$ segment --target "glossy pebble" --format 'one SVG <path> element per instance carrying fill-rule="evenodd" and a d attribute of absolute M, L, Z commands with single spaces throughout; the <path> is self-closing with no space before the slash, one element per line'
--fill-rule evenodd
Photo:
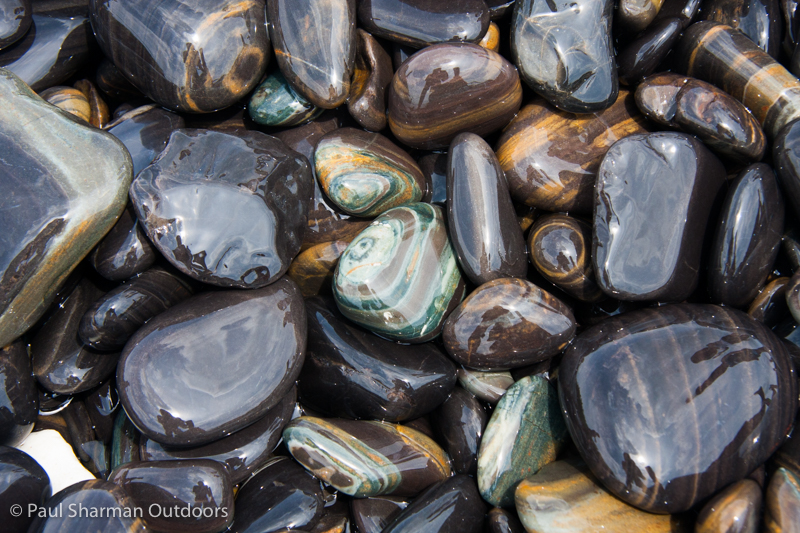
<path fill-rule="evenodd" d="M 695 526 L 695 533 L 719 533 L 733 531 L 740 533 L 756 533 L 758 529 L 762 498 L 762 491 L 757 482 L 750 479 L 745 479 L 731 485 L 716 495 L 701 510 Z"/>
<path fill-rule="evenodd" d="M 268 126 L 278 126 L 287 127 L 297 125 L 312 120 L 321 114 L 324 110 L 315 106 L 296 93 L 280 72 L 276 71 L 270 75 L 258 86 L 248 102 L 248 111 L 250 116 L 256 123 Z"/>

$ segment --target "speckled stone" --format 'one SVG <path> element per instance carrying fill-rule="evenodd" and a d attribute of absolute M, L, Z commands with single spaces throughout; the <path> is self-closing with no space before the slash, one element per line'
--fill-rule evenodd
<path fill-rule="evenodd" d="M 406 342 L 423 342 L 439 335 L 445 317 L 460 301 L 464 288 L 453 250 L 448 238 L 441 209 L 430 204 L 416 203 L 390 210 L 374 221 L 352 241 L 341 257 L 335 274 L 334 293 L 339 308 L 347 318 L 385 337 Z"/>
<path fill-rule="evenodd" d="M 518 482 L 541 469 L 545 465 L 554 461 L 559 451 L 567 440 L 567 429 L 562 418 L 556 390 L 543 378 L 536 376 L 527 376 L 511 386 L 495 408 L 484 433 L 478 455 L 478 486 L 484 499 L 495 506 L 508 507 L 514 504 L 514 490 Z"/>
<path fill-rule="evenodd" d="M 9 71 L 0 70 L 0 100 L 13 101 L 14 105 L 0 105 L 0 152 L 4 155 L 0 166 L 0 226 L 5 228 L 0 239 L 0 346 L 5 346 L 22 334 L 41 317 L 70 273 L 114 224 L 124 208 L 132 173 L 131 158 L 119 141 L 95 128 L 78 124 L 71 116 L 40 99 L 22 81 Z"/>
<path fill-rule="evenodd" d="M 431 439 L 417 431 L 403 426 L 373 421 L 355 421 L 340 419 L 323 419 L 305 416 L 293 420 L 284 431 L 284 441 L 288 450 L 296 460 L 317 477 L 344 493 L 355 497 L 365 497 L 383 495 L 414 496 L 435 482 L 448 478 L 451 474 L 449 459 L 444 451 Z"/>

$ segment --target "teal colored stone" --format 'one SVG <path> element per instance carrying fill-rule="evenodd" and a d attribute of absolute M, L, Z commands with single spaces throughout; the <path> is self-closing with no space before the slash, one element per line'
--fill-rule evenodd
<path fill-rule="evenodd" d="M 561 414 L 557 391 L 547 380 L 538 376 L 527 376 L 512 385 L 498 403 L 484 433 L 478 455 L 478 486 L 483 499 L 498 507 L 512 507 L 514 503 L 514 490 L 519 482 L 555 460 L 557 454 L 566 441 L 567 429 Z"/>
<path fill-rule="evenodd" d="M 248 110 L 251 117 L 256 123 L 271 126 L 281 126 L 285 127 L 297 125 L 312 120 L 321 114 L 325 110 L 315 106 L 296 93 L 284 78 L 279 70 L 267 77 L 258 87 L 251 97 L 248 106 Z"/>
<path fill-rule="evenodd" d="M 79 124 L 72 116 L 41 99 L 19 77 L 0 67 L 0 205 L 0 342 L 0 347 L 5 346 L 21 335 L 41 317 L 70 273 L 113 226 L 126 206 L 133 168 L 130 155 L 122 143 L 110 134 L 93 127 Z"/>
<path fill-rule="evenodd" d="M 405 342 L 424 342 L 440 334 L 445 314 L 459 303 L 463 295 L 464 287 L 453 250 L 447 235 L 441 208 L 425 203 L 416 203 L 389 210 L 375 220 L 354 239 L 342 254 L 334 275 L 334 293 L 339 309 L 347 318 L 384 337 Z"/>
<path fill-rule="evenodd" d="M 318 142 L 314 156 L 316 175 L 322 188 L 330 200 L 348 214 L 364 217 L 375 217 L 392 208 L 421 201 L 427 187 L 424 175 L 414 159 L 404 150 L 382 135 L 352 128 L 341 128 L 328 133 Z"/>

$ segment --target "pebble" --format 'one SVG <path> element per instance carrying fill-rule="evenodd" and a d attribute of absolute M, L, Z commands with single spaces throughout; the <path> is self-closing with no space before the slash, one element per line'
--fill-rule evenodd
<path fill-rule="evenodd" d="M 477 464 L 479 446 L 488 421 L 488 415 L 485 408 L 474 395 L 458 385 L 452 390 L 448 396 L 431 415 L 432 426 L 436 428 L 438 440 L 450 457 L 453 470 L 456 474 L 463 474 L 475 477 L 477 473 Z"/>
<path fill-rule="evenodd" d="M 20 450 L 5 446 L 0 446 L 0 518 L 3 522 L 4 531 L 8 533 L 25 533 L 34 517 L 27 513 L 29 505 L 40 506 L 51 496 L 52 490 L 49 477 L 43 468 L 28 454 Z M 14 506 L 18 506 L 26 511 L 18 515 L 14 512 Z"/>
<path fill-rule="evenodd" d="M 124 208 L 132 173 L 131 159 L 120 142 L 109 135 L 89 126 L 80 125 L 67 114 L 40 99 L 11 71 L 0 70 L 0 100 L 16 102 L 13 106 L 0 106 L 0 148 L 4 161 L 0 184 L 7 193 L 0 201 L 0 221 L 5 229 L 0 245 L 3 251 L 0 262 L 0 346 L 5 346 L 21 335 L 41 317 L 70 273 L 114 224 Z M 17 176 L 15 168 L 24 168 L 28 171 Z"/>
<path fill-rule="evenodd" d="M 735 531 L 743 533 L 756 533 L 758 529 L 762 498 L 762 491 L 757 482 L 750 479 L 745 479 L 731 485 L 720 492 L 705 505 L 700 512 L 695 527 L 695 533 L 716 533 L 730 531 Z"/>
<path fill-rule="evenodd" d="M 765 513 L 763 527 L 764 533 L 794 533 L 800 530 L 800 475 L 784 468 L 779 468 L 772 476 L 766 491 L 765 504 Z"/>
<path fill-rule="evenodd" d="M 30 358 L 26 344 L 20 339 L 0 349 L 0 393 L 0 446 L 18 446 L 29 436 L 37 419 L 39 404 L 39 398 Z"/>
<path fill-rule="evenodd" d="M 770 456 L 792 422 L 797 402 L 797 392 L 788 352 L 783 343 L 768 329 L 738 310 L 708 305 L 680 304 L 630 312 L 607 320 L 582 332 L 566 351 L 559 370 L 559 392 L 567 425 L 573 440 L 591 469 L 609 491 L 624 501 L 648 512 L 671 513 L 683 512 L 754 470 Z"/>
<path fill-rule="evenodd" d="M 540 470 L 543 466 L 554 461 L 566 441 L 567 429 L 562 418 L 557 391 L 544 379 L 537 376 L 527 376 L 511 386 L 495 408 L 484 433 L 478 454 L 478 467 L 477 480 L 481 495 L 487 502 L 499 507 L 509 507 L 514 505 L 514 491 L 517 483 Z"/>
<path fill-rule="evenodd" d="M 0 50 L 6 48 L 17 41 L 24 36 L 29 29 L 31 25 L 32 5 L 30 0 L 5 0 L 0 7 Z"/>
<path fill-rule="evenodd" d="M 322 113 L 324 109 L 316 107 L 294 91 L 280 71 L 276 71 L 267 77 L 256 89 L 250 98 L 248 105 L 248 111 L 250 116 L 256 123 L 268 126 L 282 126 L 287 127 L 302 124 L 314 119 Z"/>

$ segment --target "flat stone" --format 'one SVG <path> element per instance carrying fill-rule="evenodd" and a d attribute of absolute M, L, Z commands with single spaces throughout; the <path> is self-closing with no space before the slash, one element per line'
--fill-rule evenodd
<path fill-rule="evenodd" d="M 769 329 L 738 310 L 708 305 L 678 304 L 634 311 L 608 319 L 579 334 L 565 353 L 559 368 L 559 387 L 561 404 L 572 439 L 593 472 L 611 493 L 628 503 L 648 512 L 673 513 L 685 511 L 732 483 L 738 481 L 765 461 L 783 440 L 796 412 L 797 393 L 787 347 Z"/>
<path fill-rule="evenodd" d="M 299 288 L 290 280 L 285 278 L 265 288 L 247 291 L 222 291 L 200 294 L 172 308 L 151 320 L 134 335 L 126 346 L 119 363 L 117 377 L 119 392 L 125 411 L 140 430 L 156 442 L 174 446 L 197 446 L 217 440 L 260 419 L 288 392 L 298 376 L 303 362 L 306 342 L 306 320 Z"/>
<path fill-rule="evenodd" d="M 352 0 L 267 0 L 267 15 L 271 37 L 280 70 L 295 90 L 313 105 L 326 109 L 333 109 L 344 103 L 349 95 L 357 45 L 356 38 L 356 5 Z"/>
<path fill-rule="evenodd" d="M 307 161 L 278 140 L 260 132 L 240 131 L 229 133 L 206 130 L 177 130 L 171 135 L 169 143 L 156 161 L 137 175 L 130 188 L 130 195 L 140 221 L 154 245 L 180 271 L 202 282 L 224 287 L 257 288 L 272 283 L 285 273 L 300 248 L 312 191 L 312 177 Z M 229 220 L 228 224 L 220 224 L 219 220 Z"/>
<path fill-rule="evenodd" d="M 5 346 L 21 335 L 41 317 L 70 273 L 114 224 L 124 208 L 132 173 L 131 158 L 120 142 L 109 135 L 94 128 L 78 124 L 66 113 L 40 99 L 22 81 L 9 71 L 0 70 L 0 100 L 13 101 L 14 105 L 0 106 L 0 153 L 4 154 L 0 170 L 0 226 L 6 228 L 0 240 L 0 346 Z"/>
<path fill-rule="evenodd" d="M 511 507 L 514 502 L 514 490 L 518 482 L 535 473 L 547 464 L 552 462 L 567 440 L 567 430 L 561 415 L 557 392 L 545 379 L 537 376 L 527 376 L 511 386 L 495 408 L 484 433 L 479 450 L 477 481 L 482 497 L 494 506 Z"/>
<path fill-rule="evenodd" d="M 427 341 L 439 334 L 445 317 L 460 301 L 464 288 L 453 250 L 448 238 L 441 209 L 430 204 L 417 203 L 389 210 L 374 221 L 352 241 L 340 259 L 334 279 L 334 295 L 340 310 L 349 320 L 390 339 L 416 343 Z"/>
<path fill-rule="evenodd" d="M 357 497 L 366 497 L 383 495 L 414 496 L 432 484 L 450 477 L 451 473 L 449 459 L 443 450 L 431 439 L 417 431 L 403 426 L 373 421 L 356 421 L 341 419 L 326 419 L 304 416 L 292 421 L 284 431 L 284 442 L 288 450 L 297 461 L 317 477 L 345 494 Z"/>
<path fill-rule="evenodd" d="M 102 51 L 136 88 L 152 100 L 167 108 L 192 113 L 207 113 L 229 107 L 250 92 L 261 78 L 268 64 L 270 51 L 264 0 L 172 0 L 156 3 L 145 0 L 132 0 L 124 3 L 90 0 L 92 28 Z"/>

